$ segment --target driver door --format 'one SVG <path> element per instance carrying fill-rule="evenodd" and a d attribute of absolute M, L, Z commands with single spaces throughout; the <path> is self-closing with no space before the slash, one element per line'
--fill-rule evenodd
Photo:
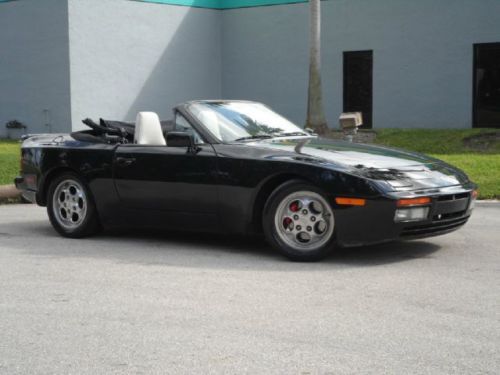
<path fill-rule="evenodd" d="M 199 225 L 215 223 L 217 214 L 217 172 L 216 153 L 211 145 L 203 142 L 202 138 L 198 135 L 185 118 L 178 114 L 176 118 L 176 131 L 193 132 L 194 137 L 197 142 L 198 150 L 194 152 L 185 147 L 154 146 L 130 144 L 117 146 L 113 163 L 113 172 L 115 184 L 120 201 L 123 207 L 134 212 L 140 216 L 141 220 L 148 219 L 167 221 L 169 225 L 175 224 L 182 225 L 192 223 L 192 219 L 200 219 Z"/>

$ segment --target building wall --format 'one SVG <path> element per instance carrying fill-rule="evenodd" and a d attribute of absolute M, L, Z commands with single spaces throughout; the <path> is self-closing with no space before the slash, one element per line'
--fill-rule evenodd
<path fill-rule="evenodd" d="M 308 6 L 303 4 L 294 4 L 226 10 L 222 11 L 222 93 L 225 98 L 254 100 L 261 101 L 300 124 L 304 123 L 306 110 L 307 98 L 308 63 Z"/>
<path fill-rule="evenodd" d="M 498 20 L 500 0 L 426 0 L 412 1 L 390 0 L 379 1 L 367 0 L 331 0 L 322 2 L 322 66 L 325 109 L 330 126 L 337 126 L 338 115 L 342 112 L 342 51 L 373 50 L 374 55 L 373 122 L 375 128 L 392 127 L 421 127 L 470 128 L 472 121 L 472 85 L 473 43 L 500 42 L 500 24 Z M 222 87 L 224 97 L 244 98 L 262 100 L 300 124 L 305 123 L 308 58 L 308 4 L 298 4 L 228 10 L 222 11 L 223 37 L 223 82 Z"/>
<path fill-rule="evenodd" d="M 133 120 L 139 110 L 157 111 L 162 118 L 169 118 L 171 109 L 177 103 L 191 99 L 220 97 L 258 100 L 267 103 L 299 124 L 305 122 L 308 72 L 308 3 L 301 3 L 230 9 L 237 5 L 248 6 L 251 0 L 156 0 L 140 1 L 118 0 L 25 0 L 6 2 L 0 1 L 0 137 L 6 136 L 5 121 L 16 119 L 27 124 L 30 132 L 59 132 L 82 128 L 81 121 L 84 117 Z M 324 102 L 329 126 L 337 126 L 337 119 L 342 110 L 342 51 L 373 49 L 374 53 L 373 127 L 472 127 L 472 44 L 500 41 L 500 24 L 497 20 L 500 9 L 499 0 L 422 0 L 415 2 L 396 0 L 329 0 L 322 2 L 323 20 L 322 50 Z M 168 2 L 203 4 L 217 9 L 172 5 Z M 258 0 L 259 4 L 275 4 L 283 0 Z"/>
<path fill-rule="evenodd" d="M 69 0 L 69 25 L 73 130 L 82 127 L 80 120 L 86 117 L 122 120 L 134 120 L 138 111 L 155 111 L 163 118 L 171 118 L 171 108 L 181 102 L 192 99 L 221 97 L 221 14 L 218 10 L 119 0 Z"/>
<path fill-rule="evenodd" d="M 70 101 L 67 5 L 66 0 L 26 0 L 0 3 L 0 137 L 7 137 L 5 122 L 16 119 L 27 125 L 29 132 L 56 132 L 67 131 L 71 122 Z M 48 120 L 50 126 L 45 126 Z"/>

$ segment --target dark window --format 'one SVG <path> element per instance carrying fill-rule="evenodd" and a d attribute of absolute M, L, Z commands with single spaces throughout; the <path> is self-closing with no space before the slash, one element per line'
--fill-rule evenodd
<path fill-rule="evenodd" d="M 179 113 L 176 113 L 175 120 L 175 131 L 184 132 L 193 135 L 195 143 L 198 144 L 203 144 L 204 142 L 200 135 L 194 130 L 192 126 L 189 122 L 184 116 Z"/>
<path fill-rule="evenodd" d="M 474 44 L 474 87 L 473 110 L 473 127 L 479 127 L 500 128 L 500 43 L 487 43 L 483 44 Z"/>
<path fill-rule="evenodd" d="M 372 81 L 373 65 L 373 51 L 360 51 L 344 52 L 343 63 L 343 112 L 362 112 L 363 118 L 363 124 L 362 128 L 372 128 L 372 119 L 373 85 Z"/>

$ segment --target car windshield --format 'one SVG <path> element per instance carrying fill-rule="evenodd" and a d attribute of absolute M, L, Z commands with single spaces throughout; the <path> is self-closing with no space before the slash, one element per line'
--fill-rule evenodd
<path fill-rule="evenodd" d="M 221 141 L 226 142 L 245 141 L 250 140 L 292 136 L 308 136 L 309 134 L 285 118 L 271 110 L 263 104 L 250 102 L 238 102 L 202 102 L 194 103 L 189 106 L 190 111 L 205 127 L 214 137 Z"/>

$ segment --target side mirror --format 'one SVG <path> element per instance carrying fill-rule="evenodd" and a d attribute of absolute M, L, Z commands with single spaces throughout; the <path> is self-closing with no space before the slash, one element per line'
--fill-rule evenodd
<path fill-rule="evenodd" d="M 195 145 L 194 138 L 191 134 L 184 132 L 168 132 L 166 138 L 166 142 L 168 147 L 186 147 L 191 150 L 195 148 Z"/>

